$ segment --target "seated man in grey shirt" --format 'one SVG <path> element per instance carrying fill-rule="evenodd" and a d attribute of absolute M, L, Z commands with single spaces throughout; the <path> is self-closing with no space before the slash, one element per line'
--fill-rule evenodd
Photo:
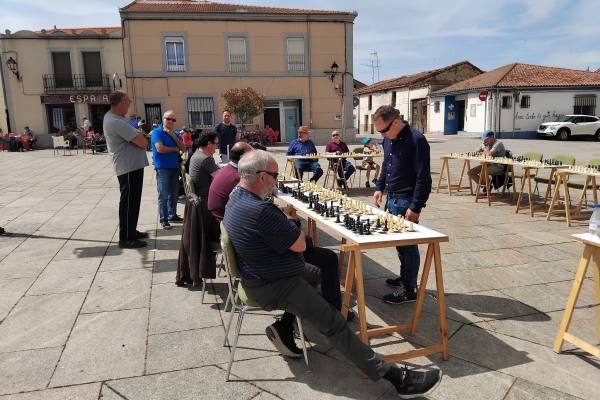
<path fill-rule="evenodd" d="M 483 143 L 474 151 L 492 157 L 506 157 L 506 151 L 504 145 L 501 141 L 495 139 L 495 135 L 493 131 L 487 131 L 482 134 Z M 495 175 L 504 175 L 504 166 L 499 164 L 488 164 L 488 173 L 490 176 Z M 477 184 L 479 183 L 481 170 L 482 166 L 480 165 L 473 168 L 468 171 L 468 176 Z"/>
<path fill-rule="evenodd" d="M 189 172 L 193 182 L 196 195 L 201 198 L 204 202 L 208 201 L 209 188 L 213 178 L 219 169 L 213 157 L 213 155 L 218 148 L 219 144 L 218 134 L 212 130 L 201 134 L 197 141 L 197 149 L 192 156 L 190 161 Z"/>

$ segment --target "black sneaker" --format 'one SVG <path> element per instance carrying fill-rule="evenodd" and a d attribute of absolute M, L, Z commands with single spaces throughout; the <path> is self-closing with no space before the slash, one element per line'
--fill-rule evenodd
<path fill-rule="evenodd" d="M 405 399 L 427 396 L 437 389 L 441 381 L 442 375 L 441 370 L 418 371 L 414 370 L 409 370 L 407 367 L 399 368 L 392 366 L 388 372 L 384 376 L 384 378 L 392 383 L 395 387 L 400 398 Z"/>
<path fill-rule="evenodd" d="M 416 290 L 406 290 L 403 285 L 399 287 L 391 293 L 384 295 L 383 298 L 384 301 L 389 304 L 401 304 L 416 301 Z"/>
<path fill-rule="evenodd" d="M 169 217 L 169 222 L 173 222 L 178 223 L 185 221 L 180 216 L 176 215 L 174 217 L 170 218 Z"/>
<path fill-rule="evenodd" d="M 395 288 L 400 287 L 403 285 L 402 281 L 400 277 L 396 278 L 389 278 L 385 281 L 387 285 Z"/>
<path fill-rule="evenodd" d="M 144 232 L 136 231 L 136 239 L 144 239 L 149 238 L 149 234 L 146 232 Z"/>
<path fill-rule="evenodd" d="M 124 248 L 129 249 L 142 248 L 147 246 L 147 242 L 139 240 L 135 239 L 136 240 L 123 241 L 119 241 L 119 247 L 123 249 Z"/>
<path fill-rule="evenodd" d="M 302 350 L 298 348 L 294 340 L 294 333 L 293 324 L 289 324 L 289 326 L 282 324 L 281 321 L 277 321 L 266 328 L 265 332 L 268 338 L 282 355 L 295 358 L 299 358 L 303 356 Z"/>
<path fill-rule="evenodd" d="M 369 181 L 365 181 L 367 182 L 365 184 L 366 188 L 370 188 L 370 184 Z"/>
<path fill-rule="evenodd" d="M 172 227 L 169 223 L 168 221 L 162 221 L 161 224 L 163 228 L 163 229 L 168 230 L 172 229 Z"/>

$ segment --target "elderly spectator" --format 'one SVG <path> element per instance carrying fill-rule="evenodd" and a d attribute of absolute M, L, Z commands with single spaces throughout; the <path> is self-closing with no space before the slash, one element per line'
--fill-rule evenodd
<path fill-rule="evenodd" d="M 306 126 L 300 126 L 298 129 L 298 138 L 290 142 L 287 153 L 287 155 L 298 155 L 303 156 L 309 154 L 313 154 L 317 153 L 316 147 L 310 138 L 310 129 Z M 299 174 L 298 178 L 301 179 L 303 171 L 312 171 L 313 175 L 310 180 L 311 181 L 317 182 L 319 178 L 323 175 L 323 171 L 318 162 L 318 160 L 312 160 L 309 159 L 305 160 L 297 160 L 295 166 L 296 166 L 296 170 Z"/>
<path fill-rule="evenodd" d="M 197 196 L 202 198 L 202 202 L 208 202 L 209 188 L 214 177 L 219 169 L 213 157 L 214 154 L 219 145 L 219 141 L 218 134 L 212 130 L 207 132 L 203 132 L 197 140 L 197 149 L 192 156 L 190 160 L 189 173 L 192 179 Z"/>

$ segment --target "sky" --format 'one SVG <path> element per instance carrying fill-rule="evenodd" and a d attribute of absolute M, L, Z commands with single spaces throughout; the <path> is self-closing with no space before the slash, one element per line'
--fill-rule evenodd
<path fill-rule="evenodd" d="M 377 52 L 379 60 L 379 80 L 412 74 L 466 60 L 486 71 L 514 62 L 579 69 L 600 69 L 600 25 L 597 21 L 600 10 L 600 0 L 465 0 L 421 0 L 417 1 L 393 0 L 247 0 L 224 1 L 230 3 L 312 9 L 328 9 L 358 12 L 354 27 L 354 77 L 368 84 L 378 80 L 377 71 L 370 67 L 375 57 L 369 53 Z M 118 8 L 128 4 L 128 0 L 0 0 L 0 32 L 9 29 L 13 32 L 23 29 L 38 30 L 55 26 L 63 28 L 109 26 L 120 26 Z"/>

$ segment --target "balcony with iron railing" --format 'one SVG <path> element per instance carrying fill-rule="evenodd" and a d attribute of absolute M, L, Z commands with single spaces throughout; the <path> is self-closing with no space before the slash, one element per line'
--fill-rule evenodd
<path fill-rule="evenodd" d="M 229 57 L 229 72 L 247 72 L 248 68 L 247 67 L 247 62 L 246 55 L 244 54 L 240 54 L 238 55 L 234 54 L 230 54 Z"/>
<path fill-rule="evenodd" d="M 303 54 L 288 54 L 287 58 L 288 60 L 288 71 L 304 71 L 305 69 L 305 59 Z"/>
<path fill-rule="evenodd" d="M 42 76 L 45 93 L 63 93 L 87 91 L 111 91 L 110 79 L 108 74 L 74 74 L 70 75 L 52 74 L 45 74 Z"/>

